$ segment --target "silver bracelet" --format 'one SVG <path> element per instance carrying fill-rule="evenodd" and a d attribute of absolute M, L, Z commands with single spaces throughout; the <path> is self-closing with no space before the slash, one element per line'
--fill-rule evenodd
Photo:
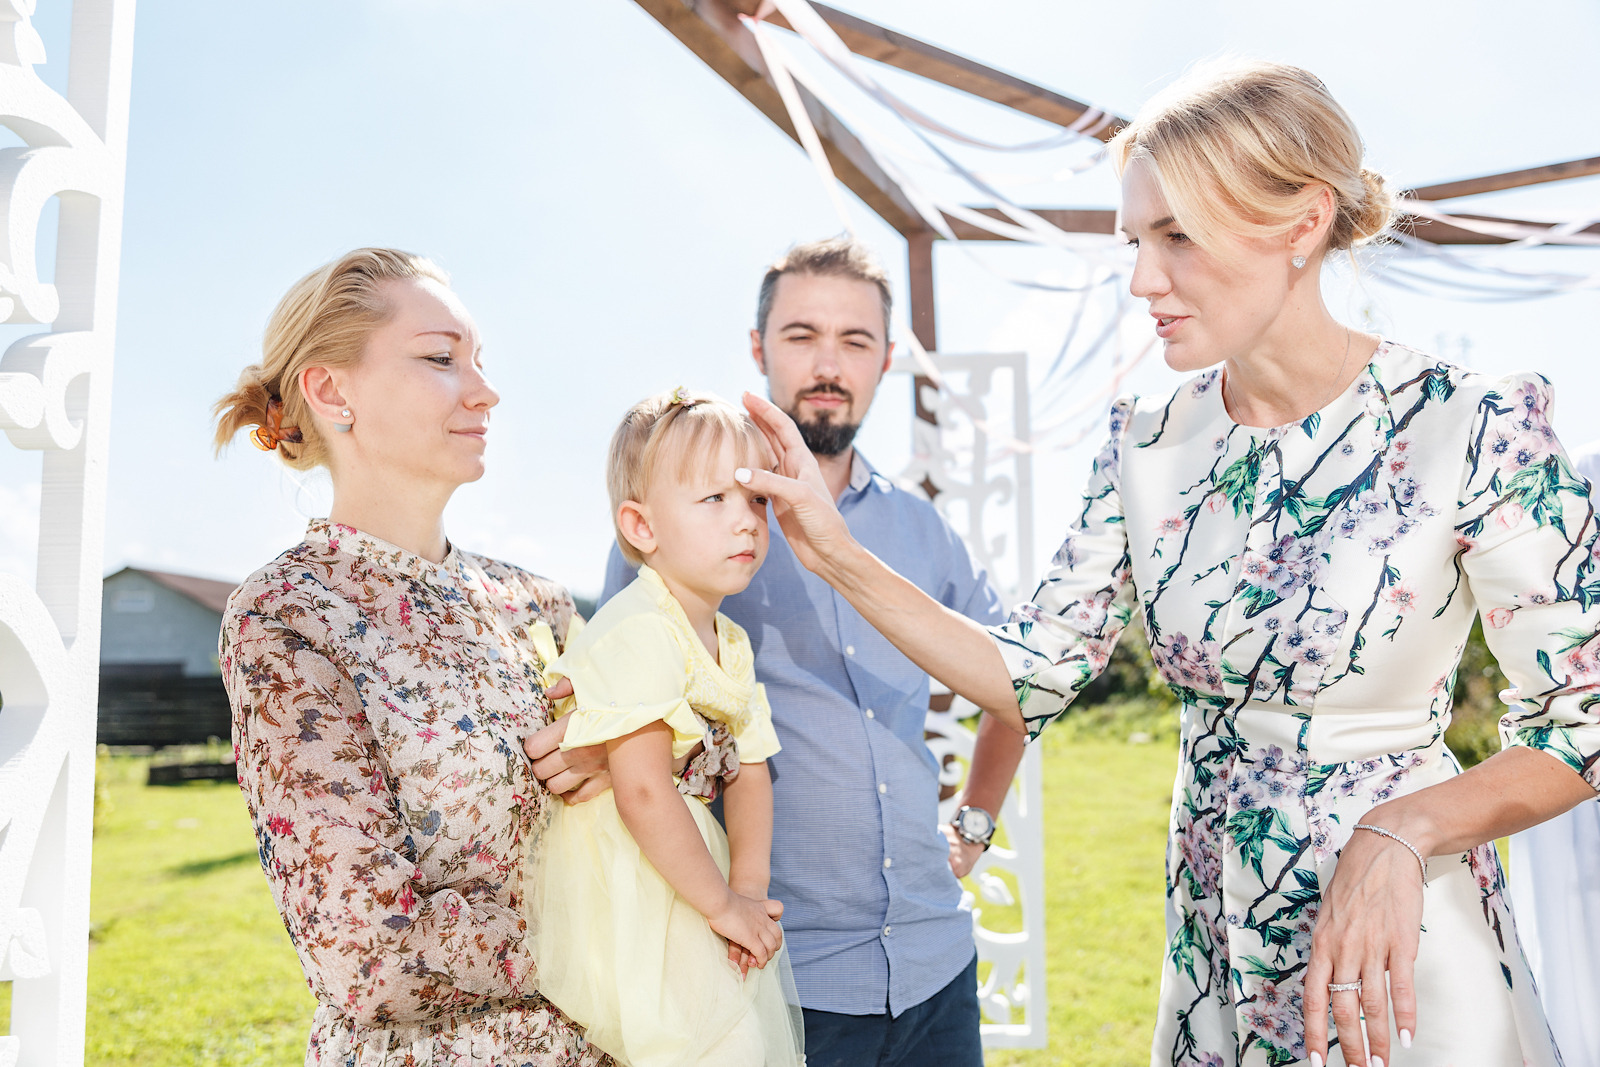
<path fill-rule="evenodd" d="M 1416 858 L 1421 869 L 1422 878 L 1424 887 L 1428 886 L 1427 868 L 1425 859 L 1418 848 L 1398 835 L 1384 828 L 1370 824 L 1358 823 L 1353 829 L 1360 830 L 1366 830 L 1397 842 L 1410 851 Z"/>

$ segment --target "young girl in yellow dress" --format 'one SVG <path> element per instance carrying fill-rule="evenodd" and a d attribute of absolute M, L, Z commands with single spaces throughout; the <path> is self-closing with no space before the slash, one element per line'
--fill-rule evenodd
<path fill-rule="evenodd" d="M 547 670 L 547 683 L 568 677 L 575 692 L 561 707 L 570 717 L 562 748 L 606 744 L 613 789 L 583 804 L 557 805 L 528 865 L 526 910 L 541 994 L 587 1029 L 587 1039 L 628 1067 L 787 1067 L 804 1063 L 802 1022 L 779 926 L 780 904 L 767 898 L 772 817 L 771 781 L 765 761 L 779 749 L 763 687 L 754 681 L 754 655 L 744 630 L 717 611 L 724 597 L 744 590 L 765 557 L 768 540 L 766 501 L 734 482 L 735 468 L 766 465 L 764 441 L 743 412 L 712 396 L 690 395 L 681 390 L 644 400 L 630 411 L 613 437 L 608 460 L 608 487 L 619 546 L 630 562 L 641 564 L 638 578 L 599 610 Z M 725 834 L 708 809 L 710 789 L 678 780 L 672 767 L 699 744 L 726 747 L 730 733 L 739 755 L 722 763 Z"/>

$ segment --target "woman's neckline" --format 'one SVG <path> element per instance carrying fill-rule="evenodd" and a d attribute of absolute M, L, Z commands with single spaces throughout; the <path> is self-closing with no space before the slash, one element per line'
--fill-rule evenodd
<path fill-rule="evenodd" d="M 377 565 L 414 577 L 455 574 L 462 557 L 455 545 L 447 540 L 447 551 L 443 560 L 436 562 L 360 529 L 325 518 L 316 518 L 309 521 L 305 537 L 307 541 L 324 543 L 333 551 L 345 553 Z"/>
<path fill-rule="evenodd" d="M 1286 422 L 1270 426 L 1258 426 L 1237 422 L 1228 410 L 1224 394 L 1225 367 L 1219 366 L 1214 372 L 1216 402 L 1220 415 L 1230 426 L 1254 436 L 1281 434 L 1301 425 L 1313 417 L 1319 418 L 1345 401 L 1359 390 L 1360 384 L 1371 377 L 1373 367 L 1392 345 L 1388 339 L 1380 337 L 1374 350 L 1365 363 L 1346 386 L 1327 400 L 1322 406 L 1311 412 Z"/>

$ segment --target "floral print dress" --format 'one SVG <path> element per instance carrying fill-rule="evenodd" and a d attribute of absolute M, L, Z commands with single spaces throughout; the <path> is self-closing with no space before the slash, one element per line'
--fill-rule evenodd
<path fill-rule="evenodd" d="M 1492 380 L 1385 341 L 1358 380 L 1322 410 L 1290 425 L 1261 430 L 1234 424 L 1222 404 L 1219 369 L 1197 376 L 1167 400 L 1120 399 L 1077 521 L 1032 600 L 993 633 L 1010 669 L 1030 734 L 1036 736 L 1103 667 L 1131 612 L 1141 610 L 1158 668 L 1181 699 L 1181 748 L 1166 864 L 1168 937 L 1151 1063 L 1218 1067 L 1298 1064 L 1304 1061 L 1303 976 L 1321 893 L 1354 826 L 1374 804 L 1452 777 L 1460 768 L 1444 745 L 1454 674 L 1475 614 L 1510 682 L 1502 741 L 1541 750 L 1600 788 L 1600 553 L 1588 482 L 1574 473 L 1549 427 L 1550 384 L 1536 375 Z M 1431 858 L 1417 968 L 1418 1031 L 1410 1051 L 1393 1044 L 1393 1066 L 1559 1064 L 1515 932 L 1494 847 L 1488 843 L 1461 855 Z"/>
<path fill-rule="evenodd" d="M 549 796 L 532 774 L 520 741 L 550 720 L 539 676 L 574 614 L 564 588 L 511 566 L 452 549 L 438 565 L 351 528 L 314 520 L 303 541 L 247 580 L 230 601 L 220 638 L 223 675 L 233 709 L 238 775 L 257 836 L 260 860 L 317 1003 L 305 1063 L 319 1067 L 602 1067 L 612 1060 L 586 1043 L 582 1030 L 541 997 L 521 917 L 523 854 L 536 846 Z M 708 737 L 709 748 L 685 772 L 685 782 L 714 790 L 717 772 L 736 756 L 727 737 Z"/>

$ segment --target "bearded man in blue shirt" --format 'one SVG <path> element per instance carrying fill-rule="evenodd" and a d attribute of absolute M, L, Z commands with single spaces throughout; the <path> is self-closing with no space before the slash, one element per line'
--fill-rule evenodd
<path fill-rule="evenodd" d="M 960 814 L 954 824 L 938 826 L 938 766 L 923 740 L 930 681 L 827 584 L 800 565 L 774 521 L 768 558 L 746 591 L 723 600 L 722 611 L 747 631 L 755 649 L 757 678 L 765 685 L 783 751 L 773 760 L 774 828 L 769 895 L 784 903 L 783 923 L 805 1019 L 807 1060 L 814 1067 L 982 1067 L 972 914 L 962 908 L 959 882 L 987 846 L 996 817 L 1023 751 L 1023 740 L 990 715 L 983 718 Z M 1002 607 L 984 572 L 932 505 L 877 472 L 851 445 L 892 357 L 887 331 L 892 298 L 885 273 L 863 245 L 844 236 L 796 246 L 768 270 L 762 282 L 750 348 L 773 401 L 795 419 L 856 539 L 940 602 L 986 625 L 1003 621 Z M 613 547 L 602 603 L 634 579 L 633 571 Z"/>

